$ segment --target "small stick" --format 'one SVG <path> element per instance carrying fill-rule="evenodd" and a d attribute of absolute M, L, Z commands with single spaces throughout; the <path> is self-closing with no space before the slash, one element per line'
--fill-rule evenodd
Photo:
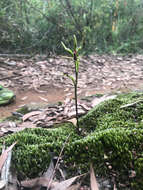
<path fill-rule="evenodd" d="M 52 183 L 56 170 L 58 166 L 58 164 L 64 149 L 66 144 L 67 144 L 69 138 L 71 134 L 69 134 L 65 142 L 64 143 L 62 148 L 58 157 L 58 159 L 55 166 L 54 170 L 49 181 L 48 185 L 47 190 L 49 190 L 50 187 Z"/>

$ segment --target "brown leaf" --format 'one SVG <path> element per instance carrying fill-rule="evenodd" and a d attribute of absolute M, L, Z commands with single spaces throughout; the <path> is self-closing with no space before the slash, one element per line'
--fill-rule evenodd
<path fill-rule="evenodd" d="M 73 123 L 73 124 L 75 127 L 77 123 L 77 119 L 75 118 L 68 120 L 69 122 Z"/>
<path fill-rule="evenodd" d="M 86 105 L 82 103 L 80 103 L 80 107 L 86 112 L 90 110 L 92 108 L 90 107 L 89 107 Z"/>
<path fill-rule="evenodd" d="M 15 125 L 11 126 L 13 125 L 9 126 L 7 121 L 7 123 L 5 123 L 4 127 L 1 127 L 0 125 L 0 137 L 2 137 L 2 136 L 17 132 L 24 130 L 26 128 L 34 128 L 37 126 L 32 123 L 27 121 L 28 122 L 26 122 L 19 124 L 16 125 L 14 126 Z"/>
<path fill-rule="evenodd" d="M 3 166 L 7 158 L 8 154 L 8 152 L 12 150 L 12 149 L 15 145 L 17 142 L 14 143 L 10 146 L 1 154 L 0 159 L 0 173 L 1 171 Z"/>
<path fill-rule="evenodd" d="M 40 99 L 46 102 L 48 102 L 48 100 L 47 99 L 40 96 L 39 97 Z"/>
<path fill-rule="evenodd" d="M 51 179 L 54 171 L 54 164 L 52 159 L 50 163 L 50 164 L 47 170 L 43 175 L 43 177 L 47 177 L 47 178 Z"/>
<path fill-rule="evenodd" d="M 66 105 L 70 103 L 71 102 L 71 98 L 67 97 L 64 102 L 65 104 Z"/>
<path fill-rule="evenodd" d="M 26 128 L 35 128 L 37 126 L 29 121 L 26 121 L 26 122 L 18 124 L 18 127 L 17 126 L 19 132 L 21 130 L 19 128 L 22 128 L 22 130 Z"/>
<path fill-rule="evenodd" d="M 25 96 L 20 99 L 23 101 L 27 99 L 29 97 Z"/>
<path fill-rule="evenodd" d="M 47 186 L 49 182 L 49 178 L 45 177 L 38 177 L 40 178 L 35 178 L 30 180 L 26 180 L 21 182 L 21 186 L 27 188 L 32 188 L 41 187 L 42 186 L 47 187 Z"/>
<path fill-rule="evenodd" d="M 105 95 L 100 98 L 96 98 L 92 100 L 92 107 L 96 106 L 102 102 L 104 101 L 108 101 L 107 100 L 116 98 L 116 95 L 111 95 L 109 96 Z"/>
<path fill-rule="evenodd" d="M 68 190 L 68 189 L 76 179 L 84 175 L 78 175 L 80 176 L 76 176 L 61 182 L 56 184 L 51 190 Z"/>
<path fill-rule="evenodd" d="M 0 180 L 0 189 L 3 189 L 6 185 L 6 181 L 2 180 Z"/>
<path fill-rule="evenodd" d="M 0 131 L 0 137 L 4 136 L 4 133 Z"/>
<path fill-rule="evenodd" d="M 78 184 L 72 185 L 68 188 L 65 190 L 78 190 L 81 184 L 79 182 Z"/>
<path fill-rule="evenodd" d="M 91 190 L 99 190 L 97 182 L 94 171 L 92 164 L 90 166 L 90 182 Z"/>
<path fill-rule="evenodd" d="M 76 115 L 76 111 L 69 111 L 67 115 L 69 118 L 75 117 Z M 80 109 L 78 109 L 78 115 L 81 116 L 79 115 L 84 115 L 85 113 L 85 111 Z"/>
<path fill-rule="evenodd" d="M 23 122 L 30 118 L 32 116 L 38 115 L 41 114 L 41 111 L 32 111 L 32 112 L 25 114 L 22 119 L 23 119 Z"/>

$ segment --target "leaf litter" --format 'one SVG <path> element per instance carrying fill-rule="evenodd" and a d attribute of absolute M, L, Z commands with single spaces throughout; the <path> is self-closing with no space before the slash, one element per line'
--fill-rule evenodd
<path fill-rule="evenodd" d="M 67 73 L 72 74 L 72 70 L 73 68 L 70 60 L 63 57 L 52 58 L 42 57 L 42 61 L 38 56 L 30 59 L 24 58 L 25 59 L 13 58 L 0 58 L 0 80 L 2 85 L 18 91 L 25 90 L 35 90 L 35 92 L 42 93 L 39 97 L 43 101 L 47 103 L 47 108 L 41 109 L 32 110 L 28 115 L 23 115 L 23 123 L 19 124 L 14 124 L 5 122 L 4 121 L 0 127 L 0 135 L 2 136 L 12 132 L 23 130 L 27 125 L 30 127 L 35 127 L 39 126 L 43 127 L 51 127 L 54 123 L 58 123 L 67 121 L 71 122 L 75 124 L 75 119 L 74 100 L 72 99 L 73 89 L 70 80 L 63 76 L 63 73 Z M 125 57 L 115 56 L 107 56 L 91 55 L 86 57 L 82 57 L 81 59 L 78 90 L 79 90 L 79 97 L 88 96 L 92 94 L 101 93 L 109 93 L 117 91 L 124 91 L 140 89 L 142 88 L 141 84 L 143 80 L 143 75 L 142 64 L 143 56 L 134 55 L 130 57 L 126 56 Z M 61 105 L 56 105 L 53 107 L 48 106 L 48 99 L 42 96 L 44 92 L 48 93 L 49 87 L 63 89 L 63 92 L 67 94 L 67 100 Z M 78 106 L 79 106 L 79 113 L 83 115 L 94 106 L 110 97 L 102 96 L 104 97 L 98 98 L 94 97 L 90 98 L 90 101 L 80 99 Z M 33 183 L 41 185 L 47 183 L 48 179 L 42 176 L 38 179 L 36 179 Z M 91 169 L 90 173 L 91 177 L 92 189 L 95 189 L 96 183 L 95 173 Z M 69 179 L 68 184 L 72 184 L 72 180 L 77 178 L 75 176 L 73 179 Z M 27 96 L 24 96 L 23 101 L 28 100 Z M 6 160 L 6 152 L 2 160 L 1 164 L 5 158 Z M 127 106 L 133 106 L 131 105 L 124 105 Z M 53 183 L 57 183 L 54 180 Z M 64 183 L 64 181 L 60 183 Z"/>

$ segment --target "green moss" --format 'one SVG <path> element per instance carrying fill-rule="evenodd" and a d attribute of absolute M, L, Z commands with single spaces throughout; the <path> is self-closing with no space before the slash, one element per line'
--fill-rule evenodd
<path fill-rule="evenodd" d="M 54 152 L 56 156 L 58 156 L 62 147 L 68 136 L 70 134 L 69 140 L 68 143 L 70 143 L 75 139 L 79 139 L 75 132 L 75 128 L 72 124 L 68 123 L 61 125 L 58 128 L 50 129 L 34 128 L 36 129 L 26 129 L 17 133 L 1 138 L 0 137 L 0 142 L 1 148 L 4 140 L 7 146 L 10 146 L 13 142 L 17 142 L 17 143 L 13 150 L 13 158 L 12 156 L 13 163 L 13 167 L 15 167 L 18 172 L 23 178 L 28 177 L 36 177 L 37 174 L 44 171 L 48 167 L 50 160 L 50 152 Z"/>
<path fill-rule="evenodd" d="M 27 106 L 24 106 L 20 108 L 17 110 L 18 113 L 25 114 L 29 113 L 30 111 Z"/>
<path fill-rule="evenodd" d="M 40 172 L 47 168 L 50 160 L 50 152 L 54 152 L 58 156 L 61 149 L 69 134 L 71 134 L 68 142 L 65 147 L 63 154 L 64 160 L 68 166 L 72 168 L 76 162 L 76 167 L 80 167 L 81 171 L 88 171 L 90 162 L 93 163 L 96 170 L 96 174 L 107 176 L 114 171 L 118 182 L 129 181 L 130 185 L 137 187 L 134 189 L 140 190 L 137 186 L 140 184 L 140 176 L 142 177 L 141 172 L 143 169 L 142 159 L 139 159 L 143 153 L 142 145 L 143 147 L 143 105 L 142 101 L 143 97 L 143 93 L 131 93 L 127 94 L 123 94 L 119 95 L 114 99 L 103 102 L 94 108 L 87 114 L 80 119 L 80 125 L 85 136 L 78 136 L 76 133 L 75 127 L 69 123 L 56 126 L 51 129 L 43 129 L 39 128 L 31 129 L 25 129 L 25 130 L 9 136 L 0 139 L 0 146 L 5 141 L 7 146 L 16 141 L 18 142 L 13 151 L 13 162 L 15 167 L 23 177 L 35 177 Z M 129 171 L 134 170 L 133 166 L 134 166 L 137 174 L 136 179 L 129 180 Z M 138 103 L 120 108 L 124 105 L 133 103 L 136 102 Z M 112 167 L 112 171 L 108 166 L 107 163 Z"/>
<path fill-rule="evenodd" d="M 136 122 L 140 122 L 142 120 L 143 116 L 143 103 L 141 102 L 140 102 L 134 106 L 131 107 L 121 108 L 120 107 L 127 104 L 135 102 L 138 100 L 143 98 L 143 94 L 142 93 L 136 94 L 138 93 L 132 93 L 128 94 L 122 94 L 117 96 L 117 98 L 103 102 L 102 103 L 98 105 L 90 111 L 86 115 L 81 118 L 79 122 L 81 127 L 87 132 L 91 132 L 95 130 L 102 129 L 110 128 L 112 127 L 116 127 L 115 124 L 116 123 L 120 124 L 123 128 L 125 123 L 126 128 L 128 123 L 130 127 L 132 125 L 136 126 Z"/>
<path fill-rule="evenodd" d="M 72 161 L 79 165 L 87 164 L 87 165 L 91 162 L 96 163 L 97 172 L 101 171 L 102 174 L 107 172 L 108 168 L 104 165 L 107 160 L 112 166 L 115 172 L 116 171 L 120 171 L 124 170 L 128 168 L 129 169 L 131 164 L 134 159 L 133 155 L 133 151 L 140 153 L 141 149 L 141 146 L 140 146 L 143 142 L 143 129 L 129 129 L 119 128 L 121 127 L 114 129 L 113 128 L 104 130 L 99 132 L 95 132 L 87 136 L 81 140 L 77 140 L 71 144 L 67 150 L 66 155 L 69 155 L 66 157 L 70 157 L 70 162 Z M 101 167 L 102 164 L 102 169 Z"/>
<path fill-rule="evenodd" d="M 99 117 L 103 119 L 106 113 L 107 114 L 112 113 L 117 111 L 121 104 L 121 101 L 117 99 L 113 99 L 115 100 L 110 100 L 102 103 L 97 106 L 90 111 L 84 116 L 80 119 L 79 123 L 80 125 L 83 129 L 83 130 L 87 130 L 88 132 L 93 131 L 96 129 L 97 125 L 97 119 L 99 119 Z"/>
<path fill-rule="evenodd" d="M 96 173 L 104 175 L 109 175 L 110 171 L 108 167 L 105 163 L 108 162 L 112 167 L 118 176 L 116 181 L 125 181 L 125 178 L 131 184 L 133 180 L 129 180 L 129 171 L 134 170 L 132 166 L 136 160 L 136 157 L 140 155 L 143 151 L 142 152 L 143 136 L 143 125 L 142 121 L 143 117 L 143 103 L 142 101 L 143 97 L 143 93 L 130 93 L 126 94 L 122 94 L 117 96 L 117 98 L 103 102 L 94 108 L 86 115 L 80 119 L 80 124 L 85 134 L 85 138 L 79 141 L 74 142 L 73 146 L 69 152 L 76 150 L 76 157 L 78 154 L 79 162 L 75 160 L 75 156 L 71 156 L 71 161 L 75 162 L 82 167 L 86 165 L 84 163 L 86 159 L 95 163 Z M 122 108 L 120 107 L 128 104 L 132 104 Z M 136 188 L 138 184 L 137 180 L 138 177 L 137 176 L 136 180 Z M 143 171 L 143 167 L 142 163 L 140 167 Z M 89 162 L 86 162 L 87 166 L 89 166 Z M 140 190 L 139 185 L 136 189 Z M 136 156 L 134 154 L 135 151 Z"/>

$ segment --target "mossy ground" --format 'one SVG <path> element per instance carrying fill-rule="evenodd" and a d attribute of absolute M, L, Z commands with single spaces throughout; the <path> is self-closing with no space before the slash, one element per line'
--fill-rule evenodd
<path fill-rule="evenodd" d="M 37 176 L 40 172 L 42 172 L 47 169 L 49 165 L 51 157 L 50 158 L 50 153 L 55 153 L 56 156 L 58 156 L 62 147 L 68 136 L 70 133 L 70 137 L 68 143 L 70 143 L 74 140 L 80 139 L 79 138 L 79 137 L 75 132 L 75 128 L 72 124 L 68 123 L 66 124 L 58 125 L 58 127 L 51 129 L 44 129 L 40 128 L 32 129 L 26 129 L 22 131 L 8 136 L 3 138 L 0 138 L 0 144 L 1 144 L 0 148 L 2 149 L 2 145 L 4 141 L 7 146 L 11 145 L 13 142 L 17 142 L 17 143 L 13 150 L 13 154 L 12 158 L 13 162 L 13 165 L 18 172 L 21 177 L 23 178 L 28 177 L 32 178 Z"/>
<path fill-rule="evenodd" d="M 131 189 L 135 189 L 140 190 L 143 185 L 143 147 L 143 93 L 138 93 L 135 92 L 131 93 L 118 95 L 115 99 L 103 102 L 94 108 L 87 114 L 81 118 L 79 122 L 82 129 L 83 136 L 77 136 L 75 128 L 72 124 L 68 123 L 52 129 L 43 129 L 39 128 L 35 129 L 27 129 L 21 132 L 0 139 L 0 145 L 5 140 L 6 144 L 9 145 L 16 141 L 18 142 L 13 151 L 13 162 L 18 172 L 22 174 L 23 177 L 35 177 L 39 172 L 43 171 L 47 168 L 50 161 L 50 152 L 54 152 L 57 157 L 61 149 L 69 134 L 71 133 L 68 143 L 65 148 L 63 154 L 65 163 L 71 166 L 75 165 L 84 171 L 88 171 L 90 162 L 93 162 L 97 174 L 105 176 L 109 176 L 114 173 L 116 176 L 116 181 L 122 183 L 128 182 Z M 136 178 L 129 178 L 131 170 L 136 172 Z M 122 108 L 121 106 L 133 103 L 133 104 Z"/>

